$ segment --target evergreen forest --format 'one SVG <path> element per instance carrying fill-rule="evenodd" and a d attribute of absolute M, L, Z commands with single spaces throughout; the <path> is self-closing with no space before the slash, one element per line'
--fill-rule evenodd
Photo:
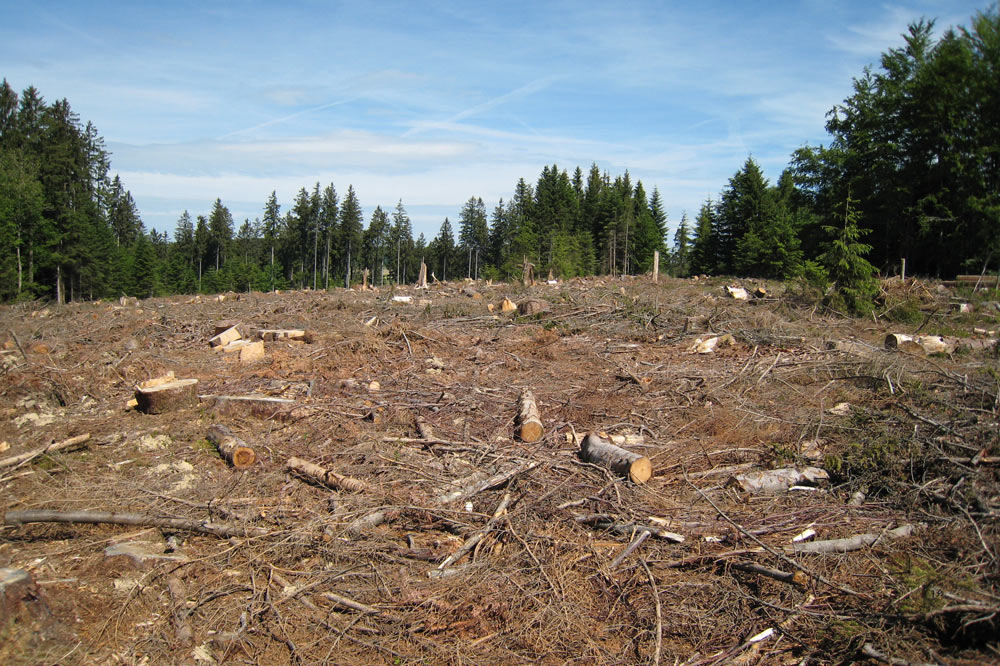
<path fill-rule="evenodd" d="M 365 221 L 358 194 L 350 184 L 339 192 L 334 184 L 303 186 L 291 202 L 279 202 L 273 191 L 256 218 L 236 222 L 220 198 L 206 211 L 183 212 L 171 234 L 146 229 L 130 192 L 111 168 L 111 157 L 95 126 L 81 121 L 65 98 L 49 104 L 31 85 L 18 94 L 5 78 L 0 86 L 0 300 L 51 299 L 58 302 L 109 297 L 299 288 L 325 289 L 359 283 L 366 268 L 374 284 L 414 282 L 422 259 L 437 279 L 519 277 L 525 259 L 542 275 L 642 274 L 651 271 L 654 250 L 661 251 L 661 269 L 677 276 L 704 274 L 805 280 L 818 286 L 834 286 L 848 308 L 861 312 L 874 295 L 873 275 L 895 271 L 905 258 L 908 273 L 942 277 L 1000 266 L 1000 17 L 995 7 L 936 37 L 932 20 L 910 24 L 903 46 L 885 51 L 877 67 L 866 68 L 853 82 L 853 94 L 827 113 L 828 145 L 799 147 L 774 184 L 750 156 L 713 199 L 707 199 L 691 220 L 685 213 L 669 239 L 665 205 L 657 188 L 650 192 L 627 172 L 612 176 L 593 163 L 587 171 L 546 165 L 535 181 L 518 180 L 508 200 L 488 205 L 473 194 L 452 220 L 445 218 L 434 238 L 415 237 L 403 200 L 375 210 Z"/>

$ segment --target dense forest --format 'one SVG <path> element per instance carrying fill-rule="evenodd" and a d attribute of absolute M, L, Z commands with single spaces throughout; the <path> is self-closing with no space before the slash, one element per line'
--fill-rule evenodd
<path fill-rule="evenodd" d="M 819 286 L 834 284 L 848 307 L 861 310 L 870 299 L 874 271 L 892 271 L 905 257 L 909 272 L 940 276 L 995 266 L 1000 260 L 1000 18 L 995 7 L 935 39 L 930 20 L 911 24 L 902 47 L 884 52 L 878 70 L 867 69 L 854 81 L 853 94 L 828 113 L 829 145 L 798 149 L 774 186 L 750 157 L 715 198 L 706 201 L 692 222 L 684 215 L 668 245 L 665 207 L 657 188 L 649 193 L 626 172 L 613 178 L 594 163 L 587 173 L 545 166 L 534 183 L 519 179 L 509 200 L 488 209 L 482 198 L 471 196 L 453 222 L 445 218 L 435 238 L 415 237 L 402 199 L 389 209 L 376 207 L 366 225 L 357 193 L 351 185 L 341 196 L 333 184 L 303 187 L 284 212 L 273 191 L 257 218 L 235 225 L 229 210 L 218 198 L 209 212 L 181 215 L 172 236 L 145 229 L 131 195 L 117 176 L 111 177 L 110 156 L 93 124 L 82 124 L 65 99 L 48 105 L 33 86 L 18 95 L 5 79 L 0 87 L 0 299 L 73 299 L 298 287 L 327 288 L 360 282 L 362 269 L 370 269 L 374 284 L 413 282 L 421 259 L 440 280 L 468 277 L 506 279 L 520 274 L 524 259 L 563 278 L 597 273 L 636 274 L 650 271 L 653 251 L 659 249 L 670 274 L 731 274 L 782 279 L 800 277 Z"/>

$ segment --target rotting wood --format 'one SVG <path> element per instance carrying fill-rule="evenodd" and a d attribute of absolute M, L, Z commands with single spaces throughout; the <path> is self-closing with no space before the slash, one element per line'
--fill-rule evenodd
<path fill-rule="evenodd" d="M 793 486 L 806 484 L 814 486 L 829 480 L 829 475 L 825 470 L 815 467 L 783 468 L 739 473 L 732 476 L 727 483 L 727 486 L 738 488 L 746 492 L 772 494 L 784 492 Z"/>
<path fill-rule="evenodd" d="M 86 442 L 90 439 L 91 435 L 88 433 L 75 436 L 59 442 L 54 442 L 49 445 L 42 447 L 20 454 L 6 458 L 0 460 L 0 469 L 8 467 L 18 466 L 33 459 L 46 454 L 70 448 Z"/>
<path fill-rule="evenodd" d="M 256 460 L 256 453 L 245 441 L 233 434 L 229 428 L 220 424 L 213 424 L 207 431 L 207 439 L 216 446 L 224 459 L 235 468 L 244 469 L 252 465 Z"/>
<path fill-rule="evenodd" d="M 150 387 L 141 387 L 136 389 L 135 396 L 138 410 L 148 414 L 159 414 L 183 409 L 195 406 L 199 400 L 196 391 L 198 379 L 190 379 L 180 379 Z"/>
<path fill-rule="evenodd" d="M 539 411 L 532 391 L 525 391 L 520 395 L 519 406 L 519 421 L 520 425 L 519 434 L 521 440 L 527 443 L 533 443 L 539 441 L 544 433 L 544 429 L 539 415 Z"/>
<path fill-rule="evenodd" d="M 825 554 L 834 553 L 845 553 L 860 550 L 866 547 L 872 547 L 884 539 L 897 539 L 910 536 L 915 529 L 913 525 L 908 524 L 879 533 L 868 533 L 856 535 L 848 538 L 799 543 L 784 547 L 785 552 L 790 554 L 809 553 Z"/>
<path fill-rule="evenodd" d="M 170 528 L 191 531 L 223 537 L 237 537 L 262 536 L 268 533 L 267 529 L 252 527 L 239 527 L 205 521 L 160 517 L 143 514 L 96 511 L 27 510 L 23 511 L 9 511 L 4 514 L 4 524 L 9 525 L 18 525 L 41 522 L 99 524 L 111 524 Z"/>
<path fill-rule="evenodd" d="M 331 488 L 359 492 L 367 490 L 370 486 L 362 480 L 342 475 L 305 460 L 295 457 L 290 457 L 286 463 L 286 469 L 309 478 L 321 484 Z"/>
<path fill-rule="evenodd" d="M 649 458 L 623 449 L 602 438 L 597 433 L 589 433 L 581 443 L 580 454 L 582 459 L 587 462 L 605 467 L 622 476 L 626 476 L 635 483 L 640 484 L 644 483 L 652 477 L 652 465 Z"/>

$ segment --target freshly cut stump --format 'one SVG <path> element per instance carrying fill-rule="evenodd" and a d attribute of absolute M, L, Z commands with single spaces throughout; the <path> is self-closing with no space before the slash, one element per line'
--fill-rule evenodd
<path fill-rule="evenodd" d="M 198 380 L 193 378 L 176 380 L 155 386 L 136 389 L 135 397 L 138 410 L 148 414 L 157 414 L 169 412 L 195 406 L 198 401 L 196 390 Z"/>
<path fill-rule="evenodd" d="M 584 461 L 605 467 L 622 476 L 626 476 L 635 483 L 640 484 L 644 483 L 652 477 L 652 468 L 650 458 L 623 449 L 602 438 L 593 432 L 586 436 L 581 444 L 581 456 Z"/>
<path fill-rule="evenodd" d="M 533 395 L 530 391 L 526 391 L 520 396 L 519 413 L 520 428 L 519 433 L 521 440 L 528 443 L 532 443 L 540 440 L 544 432 L 544 428 L 540 419 L 538 408 Z"/>
<path fill-rule="evenodd" d="M 220 453 L 234 468 L 243 469 L 253 465 L 256 459 L 255 451 L 244 441 L 232 433 L 226 426 L 215 424 L 208 429 L 207 437 L 218 449 Z"/>

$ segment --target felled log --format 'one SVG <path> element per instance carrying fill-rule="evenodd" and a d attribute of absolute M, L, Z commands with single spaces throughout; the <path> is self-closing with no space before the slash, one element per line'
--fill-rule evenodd
<path fill-rule="evenodd" d="M 914 531 L 914 525 L 907 524 L 878 534 L 872 533 L 859 534 L 848 538 L 799 543 L 784 548 L 785 552 L 790 554 L 797 553 L 844 553 L 859 550 L 874 545 L 882 539 L 896 539 L 909 536 Z"/>
<path fill-rule="evenodd" d="M 623 449 L 602 438 L 594 433 L 589 433 L 581 444 L 580 454 L 583 461 L 605 467 L 620 475 L 629 477 L 636 484 L 646 483 L 652 475 L 651 461 L 647 457 Z"/>
<path fill-rule="evenodd" d="M 293 457 L 286 462 L 287 469 L 309 478 L 321 484 L 331 488 L 358 492 L 367 490 L 369 486 L 366 482 L 350 477 L 341 475 L 333 471 L 299 458 Z"/>
<path fill-rule="evenodd" d="M 733 286 L 726 286 L 724 289 L 724 293 L 728 296 L 736 300 L 749 300 L 749 293 L 743 287 Z"/>
<path fill-rule="evenodd" d="M 599 436 L 620 447 L 641 446 L 645 444 L 645 437 L 641 434 L 620 434 L 610 435 L 604 432 L 599 432 Z M 585 438 L 586 434 L 572 432 L 565 435 L 567 443 L 579 446 Z"/>
<path fill-rule="evenodd" d="M 178 577 L 171 575 L 166 578 L 167 587 L 171 600 L 171 611 L 178 643 L 183 646 L 189 646 L 193 641 L 193 633 L 189 618 L 189 614 L 186 607 L 186 592 L 183 584 Z"/>
<path fill-rule="evenodd" d="M 141 387 L 136 390 L 135 395 L 138 410 L 148 414 L 157 414 L 169 412 L 195 406 L 198 401 L 196 390 L 198 379 L 181 379 L 150 387 Z"/>
<path fill-rule="evenodd" d="M 808 581 L 808 577 L 801 571 L 787 572 L 769 568 L 753 562 L 743 561 L 728 563 L 732 568 L 749 573 L 753 573 L 771 578 L 778 581 L 790 584 L 802 586 L 806 585 Z"/>
<path fill-rule="evenodd" d="M 730 478 L 726 485 L 737 487 L 747 492 L 754 493 L 778 493 L 783 492 L 796 485 L 816 485 L 829 479 L 829 475 L 825 470 L 814 467 L 805 467 L 800 469 L 790 468 L 783 468 L 742 473 L 737 474 Z"/>
<path fill-rule="evenodd" d="M 291 341 L 300 341 L 307 342 L 308 332 L 302 329 L 262 329 L 257 333 L 262 341 L 276 341 L 280 340 Z"/>
<path fill-rule="evenodd" d="M 296 404 L 295 400 L 258 395 L 240 396 L 229 396 L 201 395 L 198 399 L 213 407 L 217 413 L 238 416 L 250 415 L 262 418 L 270 418 L 281 412 L 291 410 Z"/>
<path fill-rule="evenodd" d="M 544 433 L 544 429 L 539 414 L 536 402 L 532 392 L 526 391 L 520 395 L 519 410 L 519 422 L 520 424 L 519 435 L 522 441 L 529 443 L 538 442 Z"/>
<path fill-rule="evenodd" d="M 262 528 L 230 526 L 223 524 L 176 518 L 167 518 L 134 513 L 121 513 L 97 511 L 80 511 L 27 510 L 23 511 L 7 511 L 4 516 L 4 525 L 20 525 L 26 523 L 44 522 L 67 523 L 112 524 L 151 527 L 161 527 L 198 532 L 223 537 L 261 536 L 267 534 L 267 530 Z"/>
<path fill-rule="evenodd" d="M 255 451 L 244 441 L 232 433 L 228 427 L 220 424 L 214 424 L 207 430 L 207 437 L 218 449 L 223 458 L 231 465 L 238 469 L 243 469 L 252 465 L 256 459 Z"/>
<path fill-rule="evenodd" d="M 940 336 L 914 336 L 898 333 L 891 333 L 886 336 L 884 345 L 888 349 L 900 349 L 906 351 L 916 351 L 926 354 L 941 353 L 950 354 L 955 351 L 956 345 Z"/>
<path fill-rule="evenodd" d="M 45 454 L 69 448 L 87 442 L 90 438 L 90 433 L 80 435 L 69 438 L 60 442 L 55 442 L 47 446 L 38 448 L 27 452 L 6 458 L 0 460 L 0 469 L 19 465 L 23 463 Z"/>
<path fill-rule="evenodd" d="M 237 326 L 234 325 L 214 335 L 209 341 L 209 346 L 214 348 L 218 347 L 222 347 L 234 341 L 243 338 Z"/>

